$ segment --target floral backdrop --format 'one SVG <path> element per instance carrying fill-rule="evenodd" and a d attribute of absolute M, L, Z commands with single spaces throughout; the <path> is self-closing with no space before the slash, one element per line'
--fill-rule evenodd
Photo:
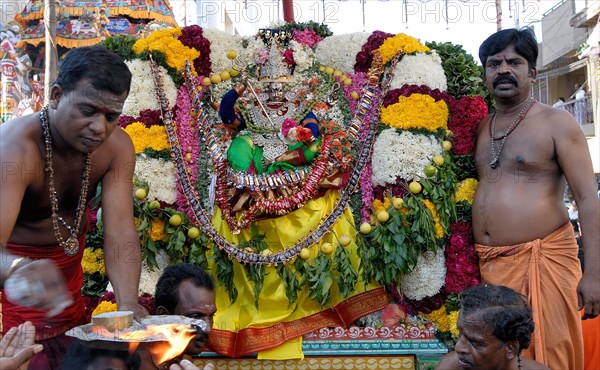
<path fill-rule="evenodd" d="M 133 190 L 136 224 L 144 257 L 139 300 L 151 311 L 155 282 L 164 266 L 183 261 L 199 264 L 211 273 L 219 285 L 225 286 L 232 302 L 237 298 L 231 276 L 233 264 L 245 263 L 255 285 L 254 295 L 260 295 L 265 264 L 278 266 L 291 303 L 303 288 L 322 306 L 329 303 L 327 275 L 338 284 L 345 297 L 354 290 L 357 277 L 383 285 L 390 298 L 386 310 L 357 321 L 358 325 L 391 326 L 413 323 L 436 326 L 439 337 L 451 345 L 457 334 L 456 323 L 461 291 L 479 282 L 478 260 L 474 248 L 469 212 L 477 182 L 473 162 L 476 124 L 487 114 L 487 105 L 482 95 L 481 74 L 472 58 L 459 46 L 448 43 L 423 43 L 410 35 L 379 32 L 332 35 L 324 25 L 296 23 L 275 26 L 292 32 L 293 37 L 283 58 L 295 70 L 290 89 L 314 95 L 326 88 L 305 88 L 312 83 L 319 86 L 339 85 L 335 104 L 314 103 L 311 108 L 319 118 L 320 130 L 327 142 L 330 161 L 356 177 L 356 187 L 341 189 L 342 201 L 351 208 L 356 232 L 337 236 L 326 219 L 310 245 L 299 243 L 287 249 L 288 255 L 272 251 L 261 243 L 261 235 L 253 232 L 253 238 L 236 246 L 219 240 L 211 227 L 199 222 L 198 208 L 211 218 L 216 208 L 225 209 L 219 198 L 219 170 L 198 129 L 199 115 L 210 122 L 220 122 L 214 106 L 222 95 L 240 82 L 244 72 L 252 74 L 268 54 L 259 38 L 234 36 L 219 31 L 195 26 L 159 30 L 140 40 L 125 35 L 108 39 L 104 44 L 124 57 L 133 75 L 133 85 L 118 124 L 131 136 L 137 156 Z M 83 261 L 85 280 L 82 292 L 86 300 L 88 314 L 117 310 L 103 264 L 101 204 L 92 203 L 92 222 Z M 214 129 L 225 148 L 235 134 L 216 125 Z M 349 248 L 354 248 L 360 258 L 359 267 L 348 263 Z M 383 71 L 373 82 L 373 66 L 379 55 Z M 189 203 L 190 190 L 202 204 Z M 186 190 L 184 177 L 194 186 Z"/>

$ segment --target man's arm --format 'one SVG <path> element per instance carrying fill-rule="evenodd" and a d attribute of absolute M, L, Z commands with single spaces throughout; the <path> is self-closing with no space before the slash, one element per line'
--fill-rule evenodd
<path fill-rule="evenodd" d="M 557 129 L 553 135 L 559 164 L 565 175 L 567 181 L 578 207 L 585 263 L 586 267 L 578 287 L 579 308 L 585 307 L 585 313 L 582 319 L 593 318 L 600 313 L 600 269 L 600 205 L 596 193 L 596 186 L 590 154 L 586 140 L 579 126 L 572 116 L 566 113 L 553 113 L 560 114 L 560 122 L 554 125 Z"/>
<path fill-rule="evenodd" d="M 102 214 L 104 229 L 104 258 L 106 270 L 114 290 L 119 310 L 129 310 L 134 312 L 135 317 L 139 319 L 149 314 L 138 302 L 138 291 L 141 267 L 141 252 L 133 215 L 132 180 L 135 163 L 135 154 L 131 140 L 124 131 L 117 129 L 112 135 L 114 150 L 115 155 L 108 171 L 104 176 L 102 182 Z"/>

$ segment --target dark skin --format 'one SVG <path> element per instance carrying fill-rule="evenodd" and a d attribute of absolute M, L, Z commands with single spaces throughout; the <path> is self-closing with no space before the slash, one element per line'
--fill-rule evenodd
<path fill-rule="evenodd" d="M 454 351 L 449 353 L 443 357 L 436 367 L 436 370 L 518 370 L 519 341 L 502 342 L 493 335 L 493 329 L 488 323 L 484 323 L 476 312 L 474 314 L 467 316 L 460 315 L 457 324 L 459 331 L 459 337 Z M 522 358 L 522 370 L 550 370 L 547 366 L 529 359 Z"/>
<path fill-rule="evenodd" d="M 578 286 L 579 309 L 585 307 L 584 319 L 596 317 L 600 312 L 600 230 L 600 206 L 596 194 L 596 187 L 591 160 L 586 140 L 577 122 L 566 112 L 536 102 L 516 129 L 508 136 L 497 168 L 493 169 L 489 166 L 492 157 L 489 130 L 491 116 L 487 117 L 479 124 L 476 155 L 476 166 L 480 180 L 473 204 L 473 229 L 476 243 L 491 246 L 513 245 L 545 237 L 569 221 L 568 213 L 562 201 L 567 181 L 578 205 L 584 245 L 584 254 L 586 261 L 594 261 L 586 270 Z M 513 120 L 530 98 L 530 90 L 537 72 L 511 45 L 502 51 L 488 58 L 485 68 L 485 84 L 495 100 L 498 112 L 495 137 L 499 137 L 506 133 Z M 500 139 L 495 142 L 497 152 Z"/>
<path fill-rule="evenodd" d="M 114 288 L 119 309 L 133 311 L 138 320 L 149 313 L 137 302 L 137 292 L 141 263 L 141 254 L 133 217 L 131 185 L 135 161 L 135 153 L 130 139 L 126 133 L 117 128 L 117 122 L 127 95 L 96 90 L 85 78 L 78 83 L 73 91 L 66 92 L 58 85 L 53 86 L 50 95 L 49 123 L 53 145 L 53 160 L 55 187 L 59 204 L 59 214 L 72 226 L 81 190 L 84 157 L 88 153 L 92 153 L 92 165 L 87 201 L 93 198 L 97 184 L 102 183 L 103 218 L 105 230 L 105 263 L 108 275 Z M 1 271 L 6 271 L 15 257 L 3 248 L 6 243 L 41 246 L 58 244 L 52 225 L 48 185 L 44 174 L 46 150 L 42 138 L 39 114 L 32 114 L 8 122 L 0 127 L 0 155 L 3 167 L 3 182 L 0 188 L 0 202 L 3 211 L 0 221 L 0 237 Z M 34 307 L 48 310 L 68 296 L 61 274 L 50 260 L 42 260 L 22 266 L 13 273 L 23 277 L 30 283 L 42 281 L 46 292 L 35 297 Z M 60 225 L 60 231 L 64 239 L 69 238 L 66 229 Z M 1 284 L 8 277 L 3 275 L 0 279 Z M 84 217 L 81 224 L 85 225 L 87 221 Z M 85 232 L 82 225 L 80 233 Z"/>

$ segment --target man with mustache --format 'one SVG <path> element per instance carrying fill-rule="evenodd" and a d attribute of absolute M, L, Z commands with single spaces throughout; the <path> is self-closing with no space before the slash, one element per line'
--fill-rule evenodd
<path fill-rule="evenodd" d="M 488 284 L 481 284 L 464 291 L 461 298 L 461 307 L 457 324 L 459 331 L 459 337 L 455 347 L 455 351 L 445 355 L 437 366 L 435 370 L 457 370 L 461 369 L 478 370 L 550 370 L 547 366 L 535 361 L 521 357 L 522 351 L 530 346 L 534 326 L 531 309 L 528 305 L 524 296 L 507 287 Z"/>
<path fill-rule="evenodd" d="M 524 294 L 532 308 L 536 328 L 531 347 L 524 356 L 545 364 L 554 369 L 583 369 L 583 347 L 579 309 L 585 307 L 584 320 L 596 317 L 600 311 L 600 277 L 599 244 L 600 206 L 595 194 L 596 187 L 591 160 L 586 140 L 578 124 L 568 112 L 539 103 L 534 100 L 532 87 L 536 77 L 537 42 L 531 30 L 506 29 L 491 35 L 480 47 L 479 54 L 484 70 L 484 82 L 496 104 L 496 111 L 482 120 L 479 126 L 475 161 L 480 181 L 475 196 L 472 209 L 474 236 L 479 257 L 482 281 L 507 286 Z M 563 199 L 567 182 L 579 206 L 579 215 L 584 241 L 585 260 L 594 261 L 582 276 L 577 256 L 578 247 Z"/>

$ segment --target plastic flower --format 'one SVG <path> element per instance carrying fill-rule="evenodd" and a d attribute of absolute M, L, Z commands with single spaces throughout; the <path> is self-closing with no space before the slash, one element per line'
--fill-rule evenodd
<path fill-rule="evenodd" d="M 478 182 L 475 178 L 467 178 L 458 184 L 458 188 L 455 197 L 457 203 L 461 201 L 466 201 L 472 205 L 474 197 L 476 188 L 477 188 Z"/>
<path fill-rule="evenodd" d="M 447 104 L 443 101 L 436 101 L 432 96 L 421 94 L 412 94 L 410 97 L 400 96 L 397 103 L 381 109 L 381 122 L 389 126 L 402 129 L 425 129 L 434 132 L 438 130 L 447 128 L 448 117 L 449 115 Z"/>
<path fill-rule="evenodd" d="M 94 310 L 91 315 L 94 316 L 104 313 L 117 311 L 117 304 L 109 301 L 103 301 L 98 304 L 98 305 Z"/>

